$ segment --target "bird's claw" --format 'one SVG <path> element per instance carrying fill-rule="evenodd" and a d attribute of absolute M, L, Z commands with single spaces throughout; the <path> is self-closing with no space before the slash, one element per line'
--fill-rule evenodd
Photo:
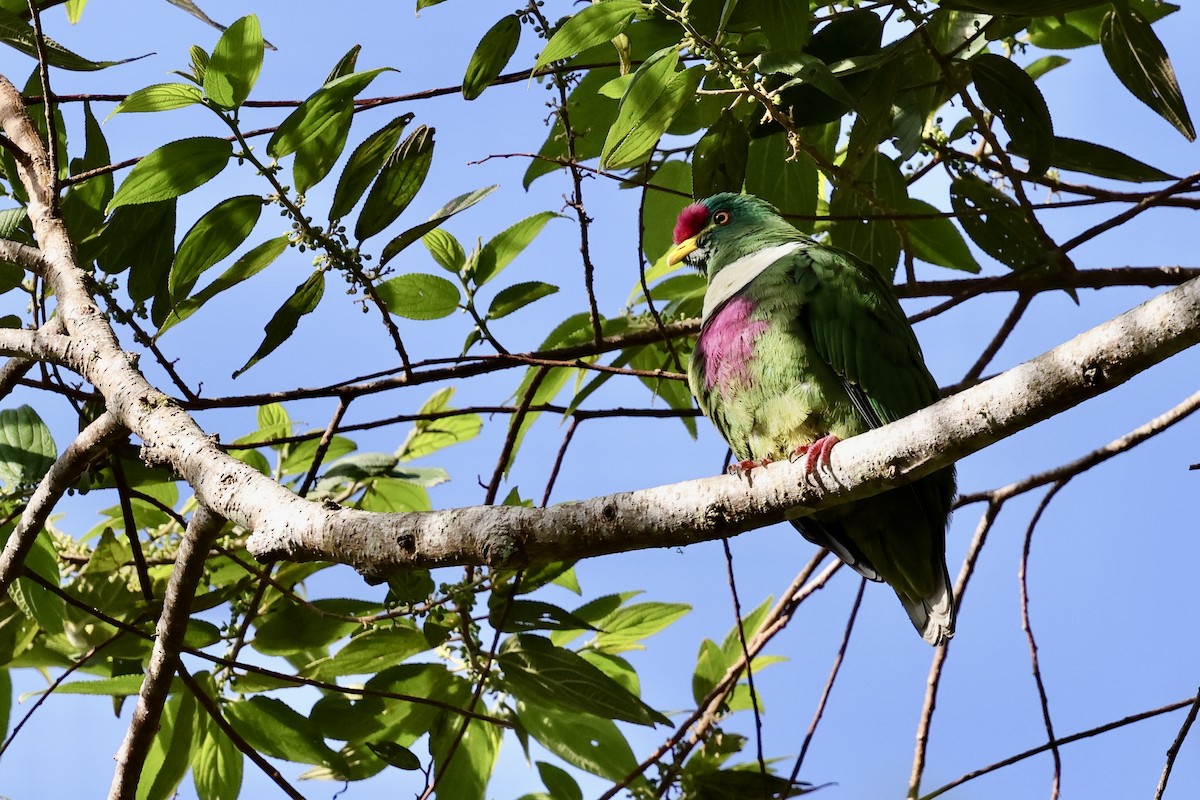
<path fill-rule="evenodd" d="M 749 475 L 752 470 L 759 467 L 764 467 L 772 463 L 771 459 L 767 458 L 757 460 L 751 459 L 743 460 L 735 464 L 730 465 L 727 469 L 728 474 L 744 477 Z"/>
<path fill-rule="evenodd" d="M 804 471 L 806 479 L 819 480 L 819 472 L 822 467 L 829 471 L 832 449 L 840 440 L 835 434 L 828 434 L 809 445 L 797 446 L 788 459 L 794 462 L 802 457 L 804 461 Z"/>

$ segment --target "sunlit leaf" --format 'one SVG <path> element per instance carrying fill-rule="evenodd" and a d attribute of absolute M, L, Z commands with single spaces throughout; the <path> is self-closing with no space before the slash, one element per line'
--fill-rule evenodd
<path fill-rule="evenodd" d="M 339 755 L 328 747 L 311 721 L 280 700 L 263 696 L 255 696 L 226 703 L 222 708 L 235 730 L 255 749 L 272 757 L 305 764 L 341 764 L 342 760 Z"/>
<path fill-rule="evenodd" d="M 8 489 L 39 482 L 57 457 L 57 449 L 49 429 L 34 409 L 26 404 L 17 408 L 0 410 L 0 479 Z"/>
<path fill-rule="evenodd" d="M 904 224 L 913 256 L 931 264 L 977 274 L 981 269 L 959 231 L 950 220 L 944 217 L 932 216 L 927 219 L 906 220 Z M 898 209 L 904 213 L 937 215 L 939 211 L 933 205 L 911 198 L 903 202 Z"/>
<path fill-rule="evenodd" d="M 395 315 L 416 320 L 427 320 L 438 319 L 449 315 L 457 309 L 461 301 L 460 289 L 445 278 L 421 273 L 411 273 L 390 278 L 377 286 L 376 291 L 388 310 Z"/>
<path fill-rule="evenodd" d="M 519 18 L 513 13 L 502 18 L 485 33 L 472 55 L 468 65 L 462 86 L 463 99 L 472 100 L 479 96 L 501 72 L 515 52 L 520 40 L 521 26 Z"/>
<path fill-rule="evenodd" d="M 427 221 L 405 231 L 390 241 L 384 248 L 380 261 L 381 267 L 413 243 L 454 215 L 472 206 L 494 191 L 499 185 L 490 185 L 455 197 L 432 215 Z"/>
<path fill-rule="evenodd" d="M 246 280 L 264 269 L 277 259 L 288 248 L 288 235 L 282 235 L 258 245 L 243 255 L 228 269 L 209 285 L 192 296 L 183 299 L 174 305 L 167 319 L 160 327 L 156 336 L 161 336 L 164 332 L 190 316 L 202 306 L 218 294 Z"/>
<path fill-rule="evenodd" d="M 489 240 L 481 249 L 473 271 L 474 282 L 481 286 L 493 278 L 512 262 L 533 240 L 549 221 L 559 215 L 553 212 L 545 211 L 531 216 L 516 223 Z"/>
<path fill-rule="evenodd" d="M 610 40 L 622 32 L 632 19 L 643 7 L 640 0 L 608 0 L 583 7 L 555 32 L 534 65 L 535 71 L 552 62 L 569 58 L 590 48 Z"/>
<path fill-rule="evenodd" d="M 321 133 L 327 126 L 336 123 L 340 111 L 348 105 L 358 93 L 366 89 L 376 76 L 391 68 L 377 68 L 370 70 L 353 73 L 326 84 L 308 98 L 280 124 L 267 144 L 267 153 L 273 158 L 282 158 L 294 152 Z"/>
<path fill-rule="evenodd" d="M 1196 140 L 1196 133 L 1173 67 L 1165 49 L 1147 20 L 1136 12 L 1117 4 L 1104 18 L 1100 32 L 1100 42 L 1105 56 L 1114 73 L 1132 94 L 1169 122 L 1190 141 Z"/>
<path fill-rule="evenodd" d="M 232 153 L 232 145 L 228 140 L 212 137 L 195 137 L 172 142 L 149 153 L 136 164 L 117 190 L 106 211 L 110 213 L 123 206 L 148 203 L 171 199 L 191 191 L 209 181 L 225 168 Z"/>
<path fill-rule="evenodd" d="M 616 120 L 608 132 L 601 154 L 601 166 L 607 169 L 622 169 L 638 165 L 646 159 L 685 102 L 690 102 L 703 75 L 703 67 L 693 67 L 677 72 L 679 57 L 675 47 L 668 47 L 654 54 L 639 67 L 620 102 Z"/>
<path fill-rule="evenodd" d="M 108 118 L 120 113 L 140 113 L 165 111 L 189 106 L 202 102 L 203 96 L 199 88 L 184 83 L 162 83 L 145 87 L 131 93 L 113 109 Z"/>
<path fill-rule="evenodd" d="M 235 378 L 272 352 L 292 335 L 301 317 L 315 309 L 324 292 L 324 272 L 317 271 L 298 287 L 268 322 L 264 328 L 265 334 L 264 340 L 245 365 L 234 373 Z"/>
<path fill-rule="evenodd" d="M 340 219 L 350 212 L 379 172 L 385 160 L 395 147 L 405 127 L 413 118 L 413 114 L 407 113 L 397 117 L 363 141 L 350 156 L 340 178 L 330 208 L 329 217 L 332 221 Z"/>
<path fill-rule="evenodd" d="M 228 256 L 247 238 L 257 222 L 263 207 L 262 198 L 256 195 L 243 195 L 224 200 L 204 214 L 187 233 L 181 242 L 169 275 L 169 292 L 174 299 L 181 299 L 190 293 L 200 275 L 205 271 Z"/>
<path fill-rule="evenodd" d="M 498 293 L 490 305 L 486 315 L 487 319 L 498 319 L 508 315 L 539 299 L 553 294 L 559 291 L 558 287 L 539 281 L 532 281 L 517 284 L 507 287 Z"/>
<path fill-rule="evenodd" d="M 256 15 L 251 14 L 237 20 L 227 28 L 214 47 L 203 80 L 204 91 L 209 100 L 222 109 L 235 109 L 245 101 L 257 80 L 263 61 L 264 46 L 260 24 Z"/>
<path fill-rule="evenodd" d="M 361 241 L 380 232 L 394 221 L 413 200 L 427 176 L 432 160 L 434 145 L 434 129 L 423 125 L 412 132 L 391 154 L 385 162 L 367 196 L 355 226 L 355 238 Z"/>

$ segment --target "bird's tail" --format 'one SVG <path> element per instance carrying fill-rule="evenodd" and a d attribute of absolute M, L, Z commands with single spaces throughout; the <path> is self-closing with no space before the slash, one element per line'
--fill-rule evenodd
<path fill-rule="evenodd" d="M 933 592 L 924 597 L 913 600 L 897 589 L 897 595 L 909 616 L 914 626 L 924 639 L 935 647 L 941 645 L 954 635 L 955 619 L 955 605 L 952 586 L 947 572 L 943 566 L 938 583 Z"/>

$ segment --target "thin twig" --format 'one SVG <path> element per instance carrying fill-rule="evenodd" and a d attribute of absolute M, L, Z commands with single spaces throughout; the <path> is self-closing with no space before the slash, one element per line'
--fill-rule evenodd
<path fill-rule="evenodd" d="M 764 800 L 769 800 L 769 791 L 766 779 L 769 774 L 764 755 L 762 732 L 762 722 L 760 705 L 753 678 L 753 661 L 748 648 L 741 607 L 733 564 L 733 557 L 728 539 L 721 539 L 725 560 L 727 579 L 734 610 L 735 629 L 746 666 L 745 671 L 755 726 L 755 736 L 756 754 L 760 774 L 763 778 Z"/>
<path fill-rule="evenodd" d="M 306 497 L 314 482 L 334 437 L 336 431 L 348 409 L 351 399 L 340 396 L 338 404 L 332 417 L 326 427 L 317 446 L 312 463 L 300 486 L 297 490 L 297 494 L 302 497 Z"/>
<path fill-rule="evenodd" d="M 1027 750 L 965 774 L 927 794 L 921 796 L 920 800 L 932 800 L 950 790 L 977 778 L 1044 752 L 1054 746 L 1060 746 L 1098 735 L 1138 722 L 1200 703 L 1200 694 L 1177 702 L 1139 713 L 1130 715 L 1118 720 L 1085 730 Z"/>
<path fill-rule="evenodd" d="M 1027 573 L 1033 533 L 1044 512 L 1062 487 L 1066 485 L 1066 479 L 1054 484 L 1042 499 L 1029 523 L 1025 534 L 1018 578 L 1019 582 L 1022 626 L 1026 636 L 1030 654 L 1032 672 L 1037 690 L 1048 742 L 1054 743 L 1055 737 L 1046 690 L 1039 663 L 1038 650 L 1030 619 Z M 1053 774 L 1051 792 L 1051 800 L 1055 800 L 1059 797 L 1061 786 L 1062 763 L 1058 747 L 1054 745 L 1050 750 L 1053 761 Z"/>
<path fill-rule="evenodd" d="M 207 713 L 217 727 L 227 736 L 237 749 L 253 762 L 256 766 L 292 800 L 305 800 L 304 796 L 292 786 L 272 764 L 268 761 L 236 731 L 224 716 L 216 702 L 209 696 L 182 663 L 177 663 L 176 669 L 182 683 L 186 686 L 198 703 Z"/>
<path fill-rule="evenodd" d="M 860 583 L 846 626 L 840 646 L 833 663 L 805 737 L 789 778 L 789 784 L 794 785 L 797 780 L 809 747 L 814 737 L 845 656 L 865 592 L 866 582 L 865 577 Z"/>
<path fill-rule="evenodd" d="M 131 490 L 118 454 L 114 453 L 109 460 L 118 492 L 118 497 L 127 537 L 131 548 L 131 554 L 143 599 L 150 603 L 154 600 L 152 585 L 138 532 L 139 528 L 134 513 L 131 501 Z"/>
<path fill-rule="evenodd" d="M 935 649 L 926 684 L 926 692 L 916 734 L 916 744 L 907 797 L 913 800 L 919 796 L 921 778 L 925 767 L 929 739 L 939 686 L 952 640 Z M 967 585 L 972 575 L 980 553 L 1002 505 L 998 502 L 993 502 L 988 505 L 978 524 L 956 581 L 954 594 L 960 617 Z"/>
<path fill-rule="evenodd" d="M 1197 717 L 1198 711 L 1200 711 L 1200 693 L 1199 691 L 1176 737 L 1167 751 L 1167 758 L 1164 768 L 1157 785 L 1153 800 L 1162 800 L 1166 787 L 1176 759 L 1184 741 Z"/>

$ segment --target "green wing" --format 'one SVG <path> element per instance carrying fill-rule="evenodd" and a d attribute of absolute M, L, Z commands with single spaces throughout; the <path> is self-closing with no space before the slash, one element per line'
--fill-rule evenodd
<path fill-rule="evenodd" d="M 865 421 L 872 428 L 901 418 L 935 402 L 939 397 L 938 386 L 925 364 L 921 349 L 898 301 L 878 270 L 847 253 L 817 245 L 804 250 L 797 280 L 807 298 L 800 320 L 809 333 L 816 352 L 846 384 L 846 389 Z"/>

